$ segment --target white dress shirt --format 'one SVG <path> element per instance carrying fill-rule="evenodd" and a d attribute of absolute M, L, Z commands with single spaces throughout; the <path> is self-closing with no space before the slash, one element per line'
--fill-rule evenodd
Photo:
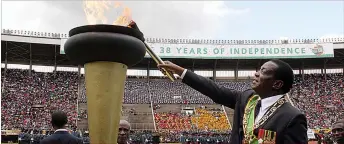
<path fill-rule="evenodd" d="M 68 133 L 68 130 L 66 129 L 59 129 L 55 130 L 55 133 L 59 131 L 67 131 Z"/>
<path fill-rule="evenodd" d="M 283 96 L 284 95 L 278 95 L 276 96 L 269 97 L 267 98 L 261 99 L 261 107 L 258 114 L 256 120 L 255 118 L 255 123 L 256 123 L 262 118 L 269 108 L 271 106 Z M 181 77 L 180 75 L 181 79 L 183 79 L 187 71 L 187 69 L 185 69 L 181 75 Z"/>
<path fill-rule="evenodd" d="M 187 71 L 187 69 L 184 69 L 183 73 L 181 74 L 180 78 L 183 79 Z"/>
<path fill-rule="evenodd" d="M 276 96 L 269 97 L 267 98 L 261 99 L 261 106 L 257 116 L 255 120 L 255 123 L 259 123 L 257 122 L 262 118 L 269 108 L 270 107 L 284 95 L 278 95 Z"/>

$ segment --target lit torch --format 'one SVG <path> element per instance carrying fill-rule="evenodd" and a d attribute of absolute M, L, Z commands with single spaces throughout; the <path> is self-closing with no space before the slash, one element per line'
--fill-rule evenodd
<path fill-rule="evenodd" d="M 163 60 L 157 55 L 155 53 L 148 45 L 145 41 L 144 44 L 145 44 L 147 53 L 150 55 L 157 64 L 165 64 Z M 162 69 L 163 73 L 164 74 L 172 81 L 174 81 L 176 79 L 173 74 L 173 73 L 165 69 Z M 132 20 L 131 20 L 128 26 L 130 28 L 136 29 L 136 30 L 140 31 L 136 23 L 137 22 L 135 22 Z"/>
<path fill-rule="evenodd" d="M 87 20 L 92 25 L 87 25 L 74 28 L 69 31 L 69 37 L 64 46 L 65 53 L 70 60 L 79 65 L 84 65 L 85 69 L 85 76 L 88 116 L 88 122 L 90 134 L 90 143 L 95 144 L 104 144 L 117 143 L 119 123 L 121 116 L 121 110 L 123 99 L 126 76 L 128 68 L 140 62 L 144 57 L 148 49 L 150 54 L 157 63 L 163 63 L 161 59 L 144 43 L 144 35 L 135 25 L 131 24 L 131 28 L 127 26 L 131 23 L 131 9 L 125 6 L 121 15 L 114 21 L 112 25 L 96 23 L 107 23 L 108 21 L 104 14 L 112 5 L 116 8 L 122 7 L 120 2 L 113 5 L 110 1 L 104 0 L 99 0 L 93 1 L 85 0 L 83 4 Z M 165 72 L 170 78 L 174 78 L 172 74 Z"/>
<path fill-rule="evenodd" d="M 115 25 L 101 24 L 96 23 L 107 23 L 107 19 L 104 14 L 109 9 L 112 4 L 110 1 L 102 0 L 91 1 L 85 0 L 83 4 L 87 20 L 93 25 L 85 25 L 74 28 L 69 31 L 69 37 L 64 46 L 65 53 L 69 60 L 78 65 L 84 65 L 85 69 L 85 77 L 88 117 L 88 126 L 90 133 L 90 143 L 95 144 L 112 144 L 117 143 L 119 123 L 121 116 L 121 110 L 123 99 L 127 69 L 143 60 L 146 53 L 146 47 L 144 43 L 144 35 L 138 30 L 127 27 L 130 21 L 130 8 L 125 8 L 120 17 L 115 21 Z"/>

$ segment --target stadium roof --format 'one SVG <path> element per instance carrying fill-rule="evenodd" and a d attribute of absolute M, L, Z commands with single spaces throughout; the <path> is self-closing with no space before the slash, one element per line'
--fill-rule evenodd
<path fill-rule="evenodd" d="M 32 35 L 19 35 L 14 33 L 3 33 L 8 31 L 3 31 L 1 45 L 1 62 L 5 63 L 7 57 L 7 63 L 16 64 L 25 64 L 40 65 L 55 66 L 53 65 L 62 66 L 77 66 L 70 62 L 64 54 L 60 54 L 60 44 L 55 42 L 42 42 L 45 41 L 49 41 L 64 38 L 64 34 L 54 34 L 43 33 L 38 36 L 40 34 Z M 255 69 L 268 60 L 264 59 L 191 59 L 179 58 L 177 59 L 166 59 L 189 69 L 202 69 L 207 70 L 215 68 L 218 70 L 222 70 L 234 69 L 237 67 L 241 70 Z M 339 45 L 343 48 L 338 48 L 334 49 L 334 58 L 318 58 L 296 59 L 283 59 L 287 62 L 295 69 L 299 69 L 303 66 L 305 69 L 324 68 L 324 64 L 326 64 L 326 68 L 344 68 L 344 41 L 343 37 L 338 39 L 331 39 L 326 41 L 334 41 L 332 42 Z M 145 58 L 144 60 L 132 68 L 139 69 L 156 69 L 156 64 L 151 58 Z M 228 43 L 234 42 L 238 43 L 241 40 L 210 40 L 210 42 L 217 43 L 223 42 Z M 313 42 L 320 41 L 317 39 L 312 39 L 310 40 L 289 40 L 289 42 L 297 42 L 301 43 L 308 42 Z M 162 39 L 149 39 L 150 41 L 163 42 L 173 41 L 172 39 L 168 40 Z M 186 41 L 192 43 L 209 42 L 206 40 L 186 40 Z M 270 42 L 279 42 L 282 40 L 265 40 L 261 41 L 256 41 L 261 43 Z M 30 39 L 29 41 L 21 40 L 17 40 L 19 39 Z M 246 42 L 250 40 L 242 40 L 242 42 Z M 177 41 L 184 42 L 182 39 Z"/>

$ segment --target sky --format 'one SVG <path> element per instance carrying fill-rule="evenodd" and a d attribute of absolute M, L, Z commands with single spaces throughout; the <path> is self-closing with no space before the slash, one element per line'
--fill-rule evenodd
<path fill-rule="evenodd" d="M 132 10 L 132 17 L 137 23 L 145 37 L 158 38 L 184 38 L 207 39 L 253 39 L 310 38 L 339 37 L 343 37 L 344 31 L 344 0 L 328 1 L 312 1 L 307 1 L 124 1 L 122 6 L 126 6 Z M 69 30 L 75 27 L 88 24 L 83 8 L 83 1 L 2 1 L 2 15 L 1 19 L 2 29 L 13 29 L 46 32 L 68 33 Z M 118 15 L 119 9 L 111 5 L 110 9 L 105 11 L 107 19 L 112 22 Z"/>

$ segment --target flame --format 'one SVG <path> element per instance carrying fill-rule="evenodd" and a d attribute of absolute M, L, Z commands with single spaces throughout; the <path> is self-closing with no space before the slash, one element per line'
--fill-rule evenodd
<path fill-rule="evenodd" d="M 130 22 L 132 20 L 131 16 L 131 12 L 130 8 L 126 7 L 125 7 L 123 11 L 121 16 L 119 16 L 113 24 L 116 25 L 120 25 L 127 26 Z"/>
<path fill-rule="evenodd" d="M 86 17 L 87 20 L 89 24 L 99 24 L 99 23 L 103 24 L 107 24 L 108 22 L 108 18 L 105 16 L 106 12 L 107 12 L 113 8 L 117 10 L 123 8 L 122 12 L 121 13 L 114 22 L 109 22 L 115 25 L 127 26 L 130 23 L 132 19 L 131 14 L 131 10 L 130 8 L 123 5 L 122 2 L 117 1 L 99 0 L 95 1 L 85 0 L 83 2 L 83 7 Z"/>
<path fill-rule="evenodd" d="M 118 8 L 123 4 L 120 2 L 116 1 L 114 2 L 115 6 L 113 7 Z"/>

